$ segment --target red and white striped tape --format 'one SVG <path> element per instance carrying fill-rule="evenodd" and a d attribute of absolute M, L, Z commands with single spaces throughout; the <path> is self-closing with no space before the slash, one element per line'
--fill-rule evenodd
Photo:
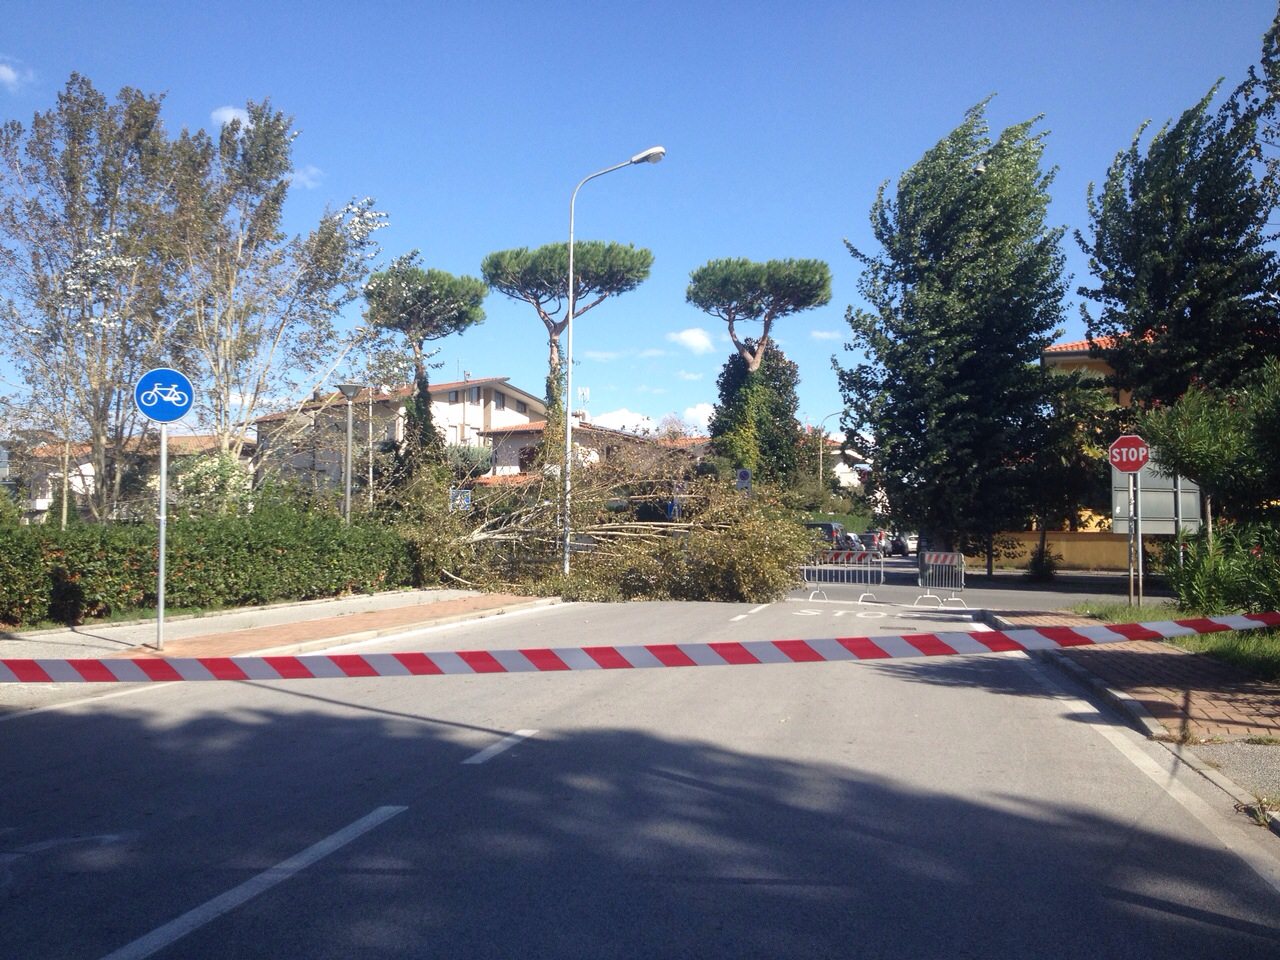
<path fill-rule="evenodd" d="M 18 683 L 288 680 L 318 678 L 416 676 L 768 664 L 867 660 L 1051 649 L 1280 626 L 1280 613 L 1273 612 L 1208 618 L 1112 625 L 1025 628 L 1005 631 L 955 632 L 822 639 L 603 646 L 422 653 L 174 658 L 41 659 L 0 659 L 0 682 Z"/>
<path fill-rule="evenodd" d="M 818 558 L 818 563 L 825 564 L 841 564 L 848 565 L 863 564 L 883 560 L 883 554 L 877 551 L 858 551 L 834 550 L 821 553 Z"/>

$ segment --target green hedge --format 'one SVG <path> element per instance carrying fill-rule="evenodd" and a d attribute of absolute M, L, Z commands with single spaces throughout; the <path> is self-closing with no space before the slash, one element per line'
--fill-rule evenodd
<path fill-rule="evenodd" d="M 271 506 L 246 516 L 172 521 L 168 526 L 166 557 L 166 607 L 215 608 L 317 598 L 412 585 L 412 563 L 406 542 L 390 528 L 372 523 L 344 524 L 339 516 Z M 62 531 L 46 526 L 0 528 L 0 623 L 23 626 L 49 619 L 69 624 L 126 610 L 156 606 L 157 527 L 131 524 L 75 526 Z"/>

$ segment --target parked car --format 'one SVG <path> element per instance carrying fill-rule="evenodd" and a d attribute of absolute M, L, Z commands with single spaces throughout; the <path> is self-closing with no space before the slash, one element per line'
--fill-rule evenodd
<path fill-rule="evenodd" d="M 846 533 L 843 524 L 836 522 L 818 522 L 807 522 L 803 525 L 809 529 L 817 531 L 821 534 L 822 538 L 830 547 L 835 548 Z"/>
<path fill-rule="evenodd" d="M 885 530 L 874 528 L 859 536 L 866 549 L 885 553 L 889 552 L 889 538 Z"/>
<path fill-rule="evenodd" d="M 889 544 L 889 552 L 894 555 L 906 556 L 918 552 L 918 537 L 916 533 L 897 532 L 891 538 Z"/>

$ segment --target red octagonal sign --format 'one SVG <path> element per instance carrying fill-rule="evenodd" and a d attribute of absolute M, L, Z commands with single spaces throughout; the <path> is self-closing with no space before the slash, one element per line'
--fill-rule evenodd
<path fill-rule="evenodd" d="M 1116 470 L 1127 473 L 1134 473 L 1139 471 L 1146 465 L 1150 458 L 1150 449 L 1146 442 L 1138 435 L 1128 434 L 1118 438 L 1109 446 L 1109 459 L 1111 464 Z"/>

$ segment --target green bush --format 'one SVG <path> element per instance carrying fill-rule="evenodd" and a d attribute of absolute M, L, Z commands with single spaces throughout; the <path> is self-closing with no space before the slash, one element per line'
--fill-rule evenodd
<path fill-rule="evenodd" d="M 47 571 L 42 561 L 40 547 L 28 527 L 0 526 L 0 623 L 17 624 L 42 620 L 48 616 L 50 583 Z"/>
<path fill-rule="evenodd" d="M 1212 546 L 1204 534 L 1168 545 L 1163 560 L 1163 567 L 1181 609 L 1198 611 L 1210 615 L 1244 610 L 1248 612 L 1280 610 L 1280 530 L 1270 524 L 1221 524 L 1215 528 Z M 1182 563 L 1178 562 L 1178 550 L 1182 549 Z"/>
<path fill-rule="evenodd" d="M 188 608 L 216 608 L 335 596 L 355 592 L 365 593 L 414 584 L 410 546 L 390 527 L 373 522 L 345 523 L 331 512 L 263 501 L 251 515 L 178 519 L 168 525 L 166 552 L 166 606 Z M 107 525 L 71 525 L 65 531 L 49 526 L 0 529 L 0 622 L 22 625 L 49 619 L 69 623 L 156 606 L 158 531 L 153 525 L 115 524 Z"/>

